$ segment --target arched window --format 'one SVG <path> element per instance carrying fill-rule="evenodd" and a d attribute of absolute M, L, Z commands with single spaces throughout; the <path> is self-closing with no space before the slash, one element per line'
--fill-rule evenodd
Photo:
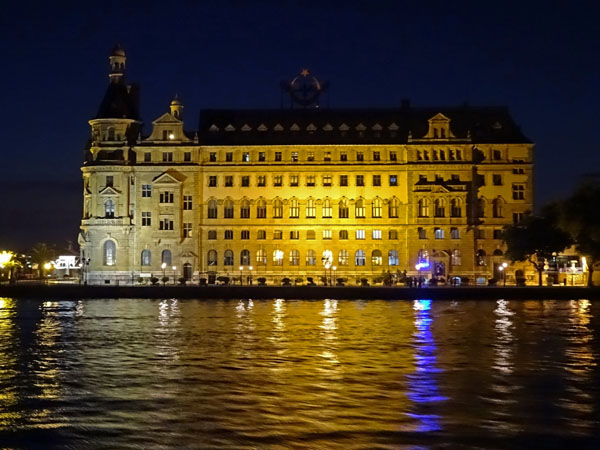
<path fill-rule="evenodd" d="M 294 266 L 298 266 L 299 265 L 300 255 L 299 251 L 295 249 L 294 249 L 290 251 L 289 255 L 289 259 L 290 265 Z"/>
<path fill-rule="evenodd" d="M 256 261 L 257 265 L 264 266 L 267 264 L 267 254 L 265 250 L 263 249 L 259 249 L 256 253 Z"/>
<path fill-rule="evenodd" d="M 339 218 L 348 218 L 349 216 L 349 209 L 346 201 L 344 200 L 340 200 L 339 205 Z"/>
<path fill-rule="evenodd" d="M 500 249 L 495 249 L 493 253 L 493 256 L 503 256 L 504 254 L 502 250 Z"/>
<path fill-rule="evenodd" d="M 283 261 L 284 253 L 282 250 L 277 249 L 273 251 L 273 262 L 275 266 L 281 266 L 283 265 Z"/>
<path fill-rule="evenodd" d="M 454 266 L 460 266 L 462 263 L 461 253 L 460 250 L 456 249 L 452 251 L 451 258 L 451 264 Z"/>
<path fill-rule="evenodd" d="M 376 249 L 372 251 L 371 264 L 374 266 L 381 266 L 382 264 L 382 253 L 381 251 Z"/>
<path fill-rule="evenodd" d="M 493 218 L 502 218 L 503 216 L 503 202 L 501 198 L 495 198 L 493 202 Z"/>
<path fill-rule="evenodd" d="M 217 251 L 213 249 L 212 249 L 208 251 L 208 253 L 207 262 L 208 266 L 216 266 L 218 263 L 218 258 Z"/>
<path fill-rule="evenodd" d="M 394 198 L 392 198 L 389 202 L 389 218 L 397 218 L 399 213 L 399 203 L 398 199 Z"/>
<path fill-rule="evenodd" d="M 388 253 L 388 265 L 391 266 L 396 266 L 399 264 L 398 251 L 396 250 L 390 250 Z"/>
<path fill-rule="evenodd" d="M 109 127 L 107 131 L 107 140 L 110 141 L 114 141 L 115 139 L 115 130 L 113 127 Z"/>
<path fill-rule="evenodd" d="M 381 199 L 377 198 L 376 197 L 373 201 L 372 206 L 372 217 L 374 218 L 378 218 L 382 217 L 382 206 Z"/>
<path fill-rule="evenodd" d="M 104 254 L 104 265 L 111 266 L 116 264 L 116 245 L 114 241 L 109 240 L 104 243 L 103 256 Z"/>
<path fill-rule="evenodd" d="M 316 253 L 314 250 L 310 249 L 308 249 L 306 255 L 306 265 L 308 266 L 312 266 L 316 265 Z"/>
<path fill-rule="evenodd" d="M 161 263 L 165 263 L 167 266 L 171 266 L 172 264 L 172 254 L 170 250 L 163 250 L 161 256 Z"/>
<path fill-rule="evenodd" d="M 224 217 L 227 218 L 234 218 L 234 204 L 232 200 L 231 199 L 227 199 L 224 203 Z"/>
<path fill-rule="evenodd" d="M 183 266 L 183 278 L 186 280 L 191 280 L 193 275 L 192 266 L 190 263 L 185 263 Z"/>
<path fill-rule="evenodd" d="M 332 265 L 333 261 L 333 254 L 331 250 L 325 250 L 322 252 L 322 256 L 321 260 L 324 266 L 329 267 Z"/>
<path fill-rule="evenodd" d="M 366 213 L 365 212 L 364 200 L 362 199 L 358 199 L 355 204 L 355 217 L 358 218 L 364 218 Z"/>
<path fill-rule="evenodd" d="M 461 204 L 460 200 L 456 199 L 452 199 L 450 203 L 451 213 L 451 217 L 461 217 L 462 215 L 462 211 Z"/>
<path fill-rule="evenodd" d="M 218 216 L 218 211 L 217 204 L 218 206 L 217 200 L 213 199 L 210 199 L 208 203 L 208 218 L 217 218 Z"/>
<path fill-rule="evenodd" d="M 266 212 L 267 210 L 266 203 L 265 201 L 261 199 L 262 200 L 258 200 L 257 205 L 257 218 L 266 218 Z"/>
<path fill-rule="evenodd" d="M 323 200 L 322 213 L 322 217 L 325 218 L 331 218 L 332 216 L 332 210 L 331 203 L 330 199 L 327 198 Z"/>
<path fill-rule="evenodd" d="M 224 265 L 227 266 L 233 266 L 234 264 L 234 254 L 232 250 L 228 249 L 229 250 L 225 250 L 224 255 Z"/>
<path fill-rule="evenodd" d="M 289 215 L 290 218 L 299 218 L 299 207 L 298 200 L 294 198 L 290 200 Z"/>
<path fill-rule="evenodd" d="M 104 203 L 105 213 L 105 217 L 108 218 L 114 218 L 115 212 L 115 205 L 113 200 L 109 198 Z"/>
<path fill-rule="evenodd" d="M 141 256 L 141 265 L 144 266 L 150 266 L 151 264 L 151 251 L 146 249 L 142 251 Z"/>
<path fill-rule="evenodd" d="M 434 217 L 444 217 L 445 215 L 445 201 L 441 199 L 436 199 L 434 203 Z"/>
<path fill-rule="evenodd" d="M 241 251 L 240 256 L 240 265 L 243 266 L 247 266 L 251 265 L 250 251 L 246 249 L 245 249 Z"/>
<path fill-rule="evenodd" d="M 283 216 L 283 205 L 281 200 L 279 199 L 275 199 L 273 203 L 273 218 L 282 218 Z"/>
<path fill-rule="evenodd" d="M 429 200 L 427 199 L 422 199 L 418 200 L 418 217 L 429 217 Z"/>
<path fill-rule="evenodd" d="M 311 198 L 307 200 L 306 209 L 306 217 L 309 218 L 315 218 L 316 216 L 316 208 L 314 199 Z"/>
<path fill-rule="evenodd" d="M 364 251 L 362 250 L 357 250 L 355 253 L 355 265 L 358 266 L 365 266 L 366 264 L 366 256 Z"/>
<path fill-rule="evenodd" d="M 338 262 L 340 266 L 347 266 L 349 263 L 349 255 L 347 250 L 340 250 L 339 253 Z"/>
<path fill-rule="evenodd" d="M 481 266 L 487 265 L 486 264 L 486 253 L 483 249 L 479 249 L 476 253 L 476 265 Z"/>
<path fill-rule="evenodd" d="M 247 199 L 243 199 L 241 202 L 240 209 L 240 217 L 243 218 L 250 218 L 250 203 Z"/>

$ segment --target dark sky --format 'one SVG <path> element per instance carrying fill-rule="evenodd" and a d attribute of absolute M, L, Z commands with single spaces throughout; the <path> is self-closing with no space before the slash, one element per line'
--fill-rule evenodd
<path fill-rule="evenodd" d="M 329 99 L 331 107 L 362 106 L 395 106 L 406 96 L 416 106 L 457 105 L 467 101 L 473 105 L 508 105 L 516 121 L 537 145 L 537 205 L 569 192 L 583 174 L 600 170 L 599 63 L 598 8 L 591 2 L 481 2 L 321 1 L 190 1 L 137 1 L 73 2 L 12 2 L 4 4 L 0 20 L 0 44 L 2 50 L 0 125 L 2 129 L 1 200 L 4 206 L 0 219 L 0 248 L 25 247 L 39 240 L 63 245 L 68 239 L 76 243 L 81 207 L 80 168 L 83 147 L 89 134 L 88 120 L 94 116 L 107 84 L 107 56 L 115 43 L 120 42 L 128 54 L 128 80 L 141 83 L 143 118 L 147 124 L 167 110 L 168 103 L 177 91 L 185 103 L 188 128 L 195 128 L 199 109 L 214 107 L 280 107 L 279 82 L 297 73 L 304 67 L 331 83 Z"/>

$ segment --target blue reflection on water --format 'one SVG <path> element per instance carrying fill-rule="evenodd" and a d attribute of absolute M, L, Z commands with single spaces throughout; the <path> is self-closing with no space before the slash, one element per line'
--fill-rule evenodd
<path fill-rule="evenodd" d="M 435 374 L 442 371 L 436 367 L 436 347 L 431 330 L 432 318 L 430 313 L 432 300 L 415 300 L 413 306 L 415 314 L 415 331 L 413 335 L 413 344 L 415 348 L 415 373 L 408 376 L 408 389 L 407 396 L 414 404 L 415 413 L 406 413 L 410 417 L 416 419 L 418 423 L 416 431 L 423 432 L 436 431 L 441 429 L 439 415 L 428 413 L 433 403 L 448 399 L 440 394 Z"/>

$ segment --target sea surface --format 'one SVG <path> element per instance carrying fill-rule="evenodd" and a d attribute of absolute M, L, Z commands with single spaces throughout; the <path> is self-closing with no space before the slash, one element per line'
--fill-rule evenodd
<path fill-rule="evenodd" d="M 115 299 L 67 301 L 0 298 L 0 449 L 431 449 L 600 448 L 600 304 L 583 299 L 567 301 L 438 301 L 246 300 Z"/>

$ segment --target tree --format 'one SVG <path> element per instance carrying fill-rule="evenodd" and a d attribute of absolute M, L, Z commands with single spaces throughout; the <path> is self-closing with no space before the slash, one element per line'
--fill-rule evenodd
<path fill-rule="evenodd" d="M 594 270 L 594 265 L 600 262 L 600 184 L 588 182 L 578 187 L 574 193 L 561 203 L 560 225 L 570 234 L 576 245 L 576 250 L 582 255 L 586 256 L 588 260 L 589 275 L 588 280 L 588 286 L 593 286 L 592 277 Z"/>
<path fill-rule="evenodd" d="M 0 254 L 0 272 L 5 270 L 7 271 L 7 275 L 9 282 L 13 282 L 15 277 L 14 271 L 16 268 L 21 267 L 21 264 L 17 257 L 15 253 L 11 251 L 2 251 Z"/>
<path fill-rule="evenodd" d="M 57 256 L 57 252 L 54 248 L 50 246 L 45 243 L 36 243 L 31 250 L 31 254 L 32 262 L 38 265 L 38 272 L 40 278 L 44 278 L 44 265 L 49 262 L 55 260 Z"/>
<path fill-rule="evenodd" d="M 506 227 L 504 231 L 504 240 L 507 245 L 507 257 L 512 261 L 527 261 L 531 263 L 538 273 L 539 286 L 542 286 L 542 275 L 546 260 L 551 259 L 553 252 L 559 253 L 572 244 L 571 235 L 559 227 L 555 209 L 553 204 L 552 207 L 545 208 L 540 215 L 529 215 L 519 223 Z"/>

